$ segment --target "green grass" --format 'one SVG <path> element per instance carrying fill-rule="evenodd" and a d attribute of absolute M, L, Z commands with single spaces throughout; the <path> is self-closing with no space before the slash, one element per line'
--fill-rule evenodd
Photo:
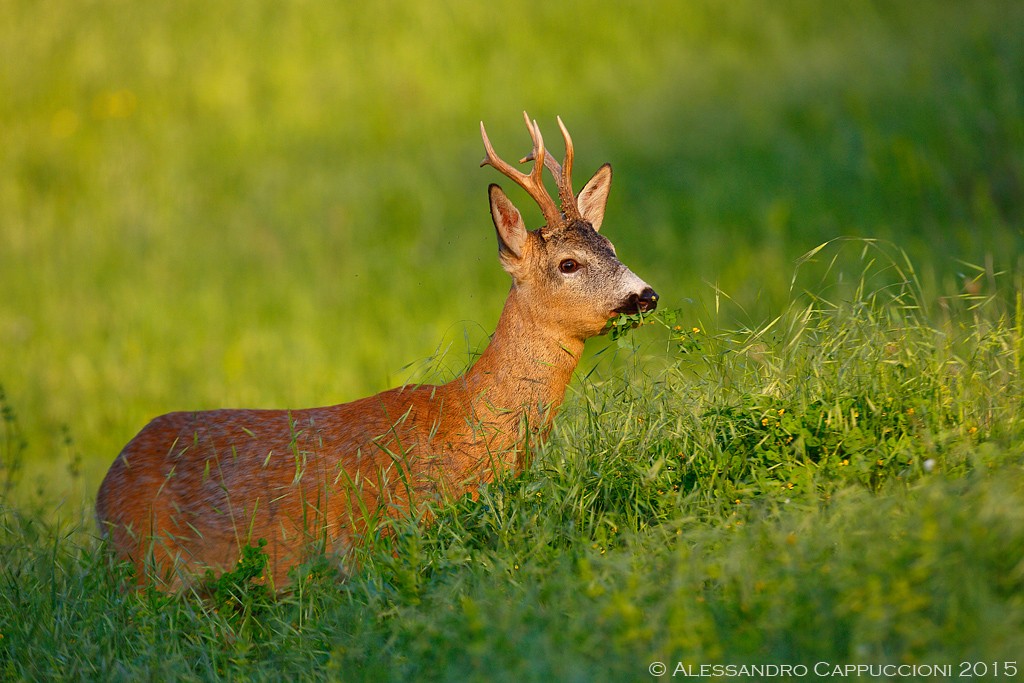
<path fill-rule="evenodd" d="M 711 318 L 699 330 L 645 327 L 624 337 L 629 371 L 578 383 L 574 399 L 529 471 L 437 510 L 437 522 L 425 529 L 399 519 L 376 545 L 359 553 L 360 568 L 346 583 L 337 580 L 330 560 L 305 567 L 293 593 L 274 599 L 256 582 L 261 568 L 259 551 L 201 593 L 176 596 L 122 590 L 123 573 L 98 554 L 90 521 L 69 509 L 60 524 L 34 510 L 4 507 L 0 532 L 0 668 L 9 678 L 332 678 L 348 680 L 643 680 L 651 661 L 692 664 L 921 664 L 959 667 L 961 662 L 1016 662 L 1024 642 L 1024 422 L 1020 417 L 1024 331 L 1021 282 L 1007 283 L 1007 300 L 950 299 L 941 325 L 924 322 L 912 278 L 882 290 L 861 289 L 831 303 L 798 297 L 777 320 L 756 329 L 709 333 Z M 881 266 L 908 273 L 874 244 L 862 243 L 865 281 Z M 6 406 L 5 462 L 18 459 L 17 420 Z"/>
<path fill-rule="evenodd" d="M 508 284 L 497 263 L 485 187 L 500 177 L 479 167 L 478 120 L 485 119 L 498 150 L 514 156 L 526 143 L 520 112 L 528 108 L 552 138 L 555 114 L 565 119 L 576 139 L 579 181 L 607 160 L 616 172 L 605 228 L 627 263 L 656 288 L 669 306 L 712 305 L 715 285 L 738 305 L 727 313 L 748 326 L 774 317 L 786 303 L 794 259 L 821 242 L 845 235 L 891 239 L 914 256 L 931 300 L 960 290 L 959 260 L 1000 271 L 1017 267 L 1024 191 L 1024 59 L 1017 40 L 1024 18 L 1018 3 L 904 3 L 888 9 L 854 1 L 827 13 L 814 3 L 658 3 L 622 8 L 523 2 L 449 5 L 448 10 L 393 1 L 356 13 L 343 5 L 283 10 L 244 2 L 144 4 L 7 2 L 0 33 L 0 380 L 17 406 L 34 451 L 26 473 L 63 495 L 74 483 L 60 472 L 65 429 L 81 455 L 88 496 L 121 446 L 154 414 L 199 406 L 306 407 L 355 399 L 410 378 L 405 367 L 450 346 L 449 364 L 459 367 L 492 329 Z M 532 224 L 538 215 L 521 193 L 514 195 Z"/>
<path fill-rule="evenodd" d="M 378 3 L 355 12 L 344 4 L 284 7 L 242 3 L 11 2 L 0 10 L 0 638 L 1 678 L 240 678 L 644 680 L 649 662 L 749 663 L 1012 661 L 1022 650 L 1024 519 L 1022 392 L 1024 163 L 1024 13 L 1020 3 L 641 3 Z M 394 536 L 363 552 L 360 572 L 342 584 L 325 564 L 311 567 L 295 593 L 273 601 L 248 580 L 260 556 L 196 597 L 131 593 L 98 553 L 90 510 L 99 480 L 123 444 L 152 416 L 178 408 L 303 407 L 353 399 L 405 381 L 459 373 L 493 328 L 508 282 L 497 261 L 484 191 L 496 174 L 480 168 L 479 119 L 507 158 L 525 150 L 524 107 L 552 138 L 556 113 L 574 133 L 579 179 L 609 160 L 616 175 L 604 229 L 622 256 L 678 313 L 616 339 L 593 340 L 550 440 L 527 473 L 444 508 L 428 529 L 397 522 Z M 531 224 L 537 211 L 515 194 Z"/>

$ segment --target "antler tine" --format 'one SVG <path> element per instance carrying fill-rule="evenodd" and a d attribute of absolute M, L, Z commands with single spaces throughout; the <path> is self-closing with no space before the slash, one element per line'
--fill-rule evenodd
<path fill-rule="evenodd" d="M 573 190 L 571 176 L 574 157 L 574 149 L 572 140 L 562 120 L 558 115 L 557 121 L 562 134 L 565 146 L 565 155 L 561 170 L 560 178 L 556 180 L 563 214 L 568 218 L 580 218 L 576 200 Z"/>
<path fill-rule="evenodd" d="M 564 161 L 561 165 L 549 154 L 544 155 L 544 162 L 554 178 L 557 185 L 562 212 L 567 219 L 580 218 L 575 196 L 572 187 L 571 175 L 574 156 L 574 150 L 571 138 L 563 122 L 559 116 L 557 120 L 565 145 L 565 156 Z M 519 162 L 523 163 L 535 160 L 537 156 L 537 148 L 535 144 L 534 150 Z M 537 127 L 536 121 L 532 126 Z"/>
<path fill-rule="evenodd" d="M 542 156 L 544 164 L 553 174 L 557 182 L 561 174 L 561 167 L 555 159 L 551 155 L 547 154 L 543 146 L 543 139 L 539 127 L 535 119 L 531 122 L 527 114 L 524 110 L 524 120 L 530 133 L 534 143 L 534 147 L 528 155 L 519 160 L 519 163 L 525 163 L 536 160 L 538 156 Z M 538 148 L 538 138 L 541 143 Z"/>
<path fill-rule="evenodd" d="M 562 169 L 561 165 L 549 154 L 545 152 L 544 159 L 544 164 L 549 170 L 551 172 L 557 183 L 561 177 Z M 536 150 L 532 150 L 528 155 L 520 159 L 518 163 L 525 163 L 533 161 L 537 158 L 536 154 Z"/>
<path fill-rule="evenodd" d="M 524 111 L 524 115 L 534 143 L 537 160 L 530 174 L 522 173 L 500 158 L 495 152 L 488 138 L 483 122 L 481 120 L 481 135 L 484 143 L 486 155 L 480 166 L 490 165 L 522 187 L 539 206 L 546 222 L 547 226 L 554 228 L 562 223 L 560 212 L 544 186 L 542 176 L 545 156 L 542 137 L 536 124 L 531 125 L 528 117 Z"/>

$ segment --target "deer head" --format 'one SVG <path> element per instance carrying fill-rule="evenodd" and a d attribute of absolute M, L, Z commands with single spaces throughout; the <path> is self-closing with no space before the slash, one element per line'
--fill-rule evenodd
<path fill-rule="evenodd" d="M 571 138 L 560 117 L 558 122 L 565 144 L 565 160 L 560 164 L 546 152 L 539 126 L 524 113 L 524 117 L 534 148 L 520 163 L 534 161 L 530 174 L 519 171 L 496 155 L 481 121 L 481 132 L 486 152 L 482 165 L 491 165 L 525 190 L 541 209 L 546 225 L 532 231 L 527 229 L 520 213 L 498 185 L 489 186 L 490 208 L 498 239 L 500 262 L 513 279 L 513 292 L 530 302 L 535 325 L 552 327 L 560 336 L 580 341 L 603 332 L 608 321 L 621 313 L 649 312 L 656 308 L 658 297 L 654 290 L 619 261 L 612 243 L 598 232 L 602 224 L 612 177 L 611 164 L 602 165 L 577 196 L 573 191 L 571 176 L 574 152 Z M 548 193 L 542 180 L 545 166 L 555 179 L 560 207 Z"/>

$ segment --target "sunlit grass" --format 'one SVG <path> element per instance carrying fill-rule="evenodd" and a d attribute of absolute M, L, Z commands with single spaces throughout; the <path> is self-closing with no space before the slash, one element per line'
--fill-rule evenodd
<path fill-rule="evenodd" d="M 177 3 L 172 6 L 13 2 L 0 25 L 0 125 L 0 349 L 0 380 L 20 408 L 34 451 L 28 459 L 29 480 L 43 475 L 57 492 L 71 484 L 61 473 L 62 431 L 69 433 L 91 489 L 119 448 L 149 417 L 173 409 L 230 406 L 302 407 L 354 399 L 407 379 L 402 368 L 434 353 L 448 337 L 474 349 L 492 328 L 508 283 L 496 261 L 484 190 L 496 177 L 477 166 L 481 153 L 476 124 L 484 118 L 502 149 L 523 145 L 522 109 L 549 127 L 560 113 L 575 135 L 581 175 L 609 160 L 617 169 L 605 229 L 626 261 L 674 307 L 727 295 L 739 322 L 754 325 L 777 314 L 786 298 L 794 259 L 814 245 L 841 235 L 888 237 L 915 256 L 931 299 L 958 291 L 956 258 L 1005 271 L 1019 247 L 1022 130 L 1020 12 L 1016 3 L 902 5 L 886 9 L 854 4 L 829 13 L 812 3 L 739 4 L 650 3 L 630 8 L 508 3 L 437 8 L 397 2 L 356 12 L 344 5 L 283 9 L 240 3 Z M 517 196 L 532 225 L 536 212 Z"/>
<path fill-rule="evenodd" d="M 594 373 L 578 384 L 550 439 L 523 477 L 499 481 L 436 511 L 436 521 L 425 528 L 401 519 L 356 554 L 355 572 L 342 582 L 330 557 L 300 571 L 293 592 L 273 599 L 258 582 L 261 563 L 248 556 L 237 571 L 180 596 L 124 591 L 124 571 L 109 567 L 97 545 L 87 510 L 68 509 L 61 520 L 49 521 L 42 507 L 13 509 L 0 499 L 0 666 L 11 678 L 86 677 L 105 675 L 218 678 L 278 676 L 377 680 L 526 678 L 643 678 L 649 661 L 789 663 L 957 663 L 963 660 L 1012 661 L 1021 645 L 1020 563 L 1024 553 L 1024 441 L 1020 285 L 997 275 L 999 297 L 949 300 L 939 323 L 925 320 L 912 276 L 875 289 L 867 285 L 879 271 L 911 275 L 910 262 L 871 243 L 822 246 L 812 257 L 827 259 L 853 247 L 864 260 L 859 282 L 848 290 L 798 292 L 777 319 L 754 329 L 726 329 L 709 316 L 699 328 L 644 326 L 628 334 L 622 373 Z M 5 403 L 4 463 L 15 463 L 22 453 L 16 415 Z"/>
<path fill-rule="evenodd" d="M 287 7 L 238 2 L 121 3 L 7 2 L 0 33 L 0 678 L 241 678 L 643 680 L 649 661 L 936 662 L 1013 660 L 1021 650 L 1022 465 L 1021 384 L 1024 330 L 1020 253 L 1024 202 L 1024 17 L 1020 3 L 642 3 L 378 3 L 356 11 L 344 4 Z M 295 593 L 271 600 L 239 570 L 199 596 L 123 592 L 124 575 L 98 555 L 91 509 L 98 480 L 124 443 L 151 417 L 169 410 L 220 407 L 305 407 L 349 400 L 407 381 L 449 379 L 464 368 L 492 330 L 509 283 L 497 262 L 485 191 L 495 174 L 479 167 L 481 118 L 500 149 L 522 147 L 524 108 L 548 130 L 559 113 L 574 135 L 580 177 L 609 160 L 616 174 L 604 229 L 623 259 L 662 295 L 656 324 L 591 341 L 554 432 L 525 475 L 443 508 L 428 529 L 398 521 L 343 584 L 326 564 L 311 566 Z M 537 211 L 513 193 L 532 226 Z"/>

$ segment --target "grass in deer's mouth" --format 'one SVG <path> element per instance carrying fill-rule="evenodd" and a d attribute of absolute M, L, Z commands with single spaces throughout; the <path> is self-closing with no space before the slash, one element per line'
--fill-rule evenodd
<path fill-rule="evenodd" d="M 641 312 L 629 314 L 620 314 L 607 322 L 601 335 L 608 335 L 621 348 L 629 348 L 633 345 L 628 336 L 631 331 L 645 325 L 653 325 L 660 326 L 667 334 L 669 338 L 669 343 L 681 351 L 697 351 L 701 350 L 699 338 L 702 330 L 698 327 L 691 327 L 687 329 L 679 323 L 685 316 L 682 311 L 670 309 L 661 309 L 650 312 Z"/>
<path fill-rule="evenodd" d="M 614 317 L 607 321 L 601 335 L 610 334 L 612 340 L 617 340 L 631 330 L 645 324 L 645 320 L 653 316 L 657 316 L 658 312 L 647 313 L 639 312 L 637 313 L 619 313 Z"/>

